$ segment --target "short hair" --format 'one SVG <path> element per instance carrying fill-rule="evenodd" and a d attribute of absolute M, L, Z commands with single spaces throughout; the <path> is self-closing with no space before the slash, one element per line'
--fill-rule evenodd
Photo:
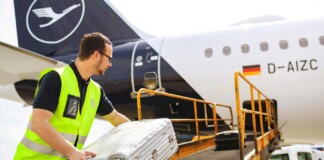
<path fill-rule="evenodd" d="M 106 43 L 112 46 L 112 44 L 108 38 L 104 35 L 98 32 L 94 32 L 94 33 L 85 34 L 82 39 L 80 45 L 79 52 L 78 56 L 80 60 L 85 60 L 89 58 L 96 50 L 101 51 L 105 51 L 105 43 Z"/>

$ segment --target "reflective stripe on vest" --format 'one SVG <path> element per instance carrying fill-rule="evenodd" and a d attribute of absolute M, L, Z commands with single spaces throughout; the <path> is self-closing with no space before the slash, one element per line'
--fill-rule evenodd
<path fill-rule="evenodd" d="M 76 139 L 76 136 L 78 135 L 64 133 L 60 132 L 59 132 L 65 139 L 72 143 L 74 143 Z M 84 144 L 87 138 L 87 136 L 79 136 L 78 141 L 77 143 L 82 144 Z M 27 128 L 31 130 L 31 126 L 29 121 Z"/>
<path fill-rule="evenodd" d="M 65 156 L 53 149 L 53 148 L 36 143 L 30 140 L 25 136 L 24 136 L 21 142 L 23 144 L 28 148 L 32 150 L 40 153 L 45 154 L 61 157 L 63 157 Z M 70 134 L 58 132 L 60 133 L 60 135 L 73 144 L 75 142 L 77 135 Z M 87 138 L 87 136 L 79 136 L 78 143 L 84 145 L 84 143 Z M 29 122 L 27 129 L 31 129 L 31 126 Z"/>
<path fill-rule="evenodd" d="M 45 154 L 61 157 L 63 157 L 65 156 L 53 149 L 53 148 L 42 145 L 34 142 L 30 140 L 26 137 L 24 136 L 21 142 L 23 144 L 28 148 L 32 150 L 40 153 Z M 72 143 L 75 139 L 76 138 L 75 135 L 61 134 L 63 137 Z M 84 136 L 80 136 L 78 142 L 78 143 L 83 145 L 86 139 L 86 137 Z"/>
<path fill-rule="evenodd" d="M 21 142 L 24 145 L 28 148 L 34 151 L 44 154 L 51 155 L 64 158 L 65 156 L 57 151 L 50 147 L 44 146 L 40 144 L 34 142 L 25 137 L 24 137 Z"/>
<path fill-rule="evenodd" d="M 30 140 L 26 137 L 23 137 L 22 141 L 20 142 L 23 144 L 28 148 L 32 150 L 40 153 L 45 154 L 61 157 L 64 157 L 64 155 L 63 155 L 57 151 L 50 147 L 45 146 L 34 142 Z M 79 137 L 80 140 L 78 142 L 78 143 L 83 145 L 86 139 L 86 137 L 84 136 Z M 70 138 L 67 137 L 62 135 L 64 138 L 71 142 L 72 142 Z M 70 135 L 69 135 L 70 137 L 72 136 Z"/>

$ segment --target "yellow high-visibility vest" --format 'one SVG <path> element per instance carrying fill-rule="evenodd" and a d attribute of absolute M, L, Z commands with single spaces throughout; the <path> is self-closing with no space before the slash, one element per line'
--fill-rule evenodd
<path fill-rule="evenodd" d="M 67 140 L 73 145 L 76 143 L 78 149 L 82 149 L 82 148 L 90 130 L 91 126 L 96 114 L 100 99 L 101 94 L 100 87 L 97 83 L 90 79 L 87 89 L 84 101 L 82 108 L 82 112 L 80 115 L 80 92 L 77 78 L 70 66 L 64 66 L 66 67 L 51 69 L 46 69 L 40 73 L 39 80 L 47 73 L 53 70 L 59 74 L 61 81 L 61 88 L 58 105 L 50 120 L 50 124 Z M 36 133 L 31 130 L 30 121 L 22 141 L 18 144 L 15 156 L 14 157 L 15 160 L 22 159 L 30 159 L 34 160 L 41 159 L 51 160 L 66 159 L 62 154 L 55 150 L 40 138 Z M 37 86 L 35 94 L 36 95 L 38 91 L 38 86 Z M 32 116 L 30 116 L 31 121 Z"/>

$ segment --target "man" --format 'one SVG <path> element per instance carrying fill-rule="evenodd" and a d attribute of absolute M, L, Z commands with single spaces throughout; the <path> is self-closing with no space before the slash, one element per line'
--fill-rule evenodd
<path fill-rule="evenodd" d="M 90 78 L 93 75 L 104 75 L 107 69 L 112 66 L 112 45 L 108 38 L 100 33 L 93 33 L 84 35 L 80 45 L 80 49 L 76 61 L 65 67 L 53 69 L 47 69 L 41 72 L 38 85 L 36 89 L 35 99 L 33 103 L 33 109 L 29 124 L 22 140 L 18 145 L 14 159 L 64 159 L 77 160 L 84 159 L 95 156 L 95 153 L 81 150 L 88 134 L 96 113 L 100 114 L 105 119 L 115 126 L 130 120 L 126 117 L 115 110 L 100 86 Z"/>

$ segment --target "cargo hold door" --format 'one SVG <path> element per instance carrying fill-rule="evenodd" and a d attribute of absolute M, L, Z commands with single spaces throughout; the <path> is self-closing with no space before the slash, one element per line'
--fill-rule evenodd
<path fill-rule="evenodd" d="M 163 41 L 163 39 L 155 39 L 149 42 L 145 41 L 141 41 L 137 42 L 134 48 L 132 55 L 131 72 L 132 92 L 131 94 L 132 98 L 136 98 L 137 93 L 140 88 L 145 88 L 144 84 L 144 80 L 145 76 L 149 76 L 156 75 L 156 77 L 158 81 L 158 86 L 156 90 L 162 90 L 161 76 L 160 71 L 160 55 L 159 53 L 161 49 L 161 45 Z"/>

